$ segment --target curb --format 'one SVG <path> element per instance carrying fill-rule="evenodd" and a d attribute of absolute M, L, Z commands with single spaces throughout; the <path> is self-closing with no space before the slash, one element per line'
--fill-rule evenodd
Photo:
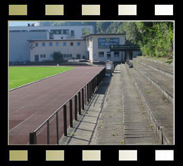
<path fill-rule="evenodd" d="M 54 76 L 67 72 L 68 72 L 74 69 L 73 67 L 73 69 L 65 71 L 65 72 L 60 73 L 50 76 L 47 77 L 36 81 L 25 84 L 17 87 L 9 90 L 8 92 L 21 88 L 25 86 L 27 86 L 31 84 L 39 82 L 47 79 L 51 77 L 55 77 Z"/>
<path fill-rule="evenodd" d="M 164 132 L 164 127 L 159 125 L 157 121 L 152 113 L 152 112 L 147 103 L 139 87 L 132 74 L 130 70 L 129 70 L 127 65 L 125 63 L 126 68 L 129 72 L 131 76 L 132 80 L 134 83 L 136 89 L 141 99 L 143 104 L 146 109 L 146 111 L 148 115 L 150 121 L 153 125 L 154 130 L 156 134 L 160 140 L 162 144 L 169 145 L 170 143 Z"/>
<path fill-rule="evenodd" d="M 168 93 L 165 89 L 156 83 L 156 81 L 155 81 L 145 74 L 142 70 L 135 66 L 135 67 L 145 78 L 149 80 L 151 84 L 157 88 L 159 91 L 160 89 L 160 93 L 161 92 L 163 96 L 165 96 L 168 101 L 172 104 L 173 104 L 173 99 L 172 95 Z"/>
<path fill-rule="evenodd" d="M 144 63 L 137 60 L 134 60 L 135 63 L 139 63 L 154 70 L 158 72 L 167 77 L 172 78 L 173 78 L 173 74 L 168 73 L 165 71 L 161 69 L 156 68 L 151 65 L 148 65 Z"/>

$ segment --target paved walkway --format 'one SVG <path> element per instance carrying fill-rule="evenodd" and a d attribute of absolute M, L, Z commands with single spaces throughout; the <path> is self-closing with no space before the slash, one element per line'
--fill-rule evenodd
<path fill-rule="evenodd" d="M 120 145 L 124 144 L 124 125 L 123 121 L 124 117 L 122 106 L 122 80 L 120 72 L 120 66 L 122 65 L 117 65 L 114 72 L 112 77 L 108 93 L 107 92 L 107 97 L 103 111 L 96 131 L 95 136 L 93 140 L 93 144 L 102 145 Z"/>
<path fill-rule="evenodd" d="M 80 116 L 79 121 L 75 121 L 74 128 L 69 128 L 68 131 L 68 136 L 63 136 L 61 140 L 60 139 L 60 144 L 75 145 L 88 145 L 92 144 L 92 142 L 95 130 L 98 124 L 98 122 L 101 112 L 103 108 L 103 105 L 108 87 L 110 82 L 111 77 L 106 77 L 101 84 L 94 95 L 89 105 L 85 107 L 86 109 L 82 111 L 82 113 Z"/>
<path fill-rule="evenodd" d="M 91 105 L 86 112 L 87 113 L 83 112 L 83 116 L 78 124 L 75 129 L 71 132 L 66 144 L 73 145 L 119 145 L 124 143 L 123 122 L 122 97 L 121 77 L 119 71 L 120 73 L 120 66 L 119 64 L 116 68 L 114 73 L 112 77 L 106 77 L 94 96 L 94 98 L 92 102 L 91 101 Z M 63 143 L 64 138 L 60 141 L 62 145 Z M 107 92 L 107 98 L 104 97 Z M 109 85 L 109 89 L 107 91 L 107 89 Z"/>

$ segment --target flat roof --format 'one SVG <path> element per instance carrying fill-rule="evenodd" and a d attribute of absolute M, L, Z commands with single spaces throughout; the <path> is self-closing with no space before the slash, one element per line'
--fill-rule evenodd
<path fill-rule="evenodd" d="M 72 29 L 78 27 L 83 28 L 87 27 L 85 28 L 91 28 L 89 27 L 94 28 L 93 25 L 76 25 L 78 26 L 74 25 L 68 25 L 66 26 L 9 26 L 9 31 L 12 30 L 48 30 L 57 29 L 72 28 Z"/>
<path fill-rule="evenodd" d="M 115 35 L 126 35 L 122 33 L 115 34 L 117 33 L 113 34 L 109 33 L 111 34 L 90 34 L 82 36 L 82 38 L 88 37 L 91 36 L 101 36 L 101 35 L 105 36 L 109 36 L 112 35 L 110 36 Z"/>

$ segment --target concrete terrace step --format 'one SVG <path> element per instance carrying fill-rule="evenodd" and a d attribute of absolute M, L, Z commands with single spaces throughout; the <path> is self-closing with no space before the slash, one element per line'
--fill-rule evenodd
<path fill-rule="evenodd" d="M 161 66 L 165 66 L 171 68 L 169 69 L 173 69 L 173 63 L 169 64 L 162 61 L 155 60 L 147 58 L 143 58 L 145 57 L 141 58 L 143 57 L 137 57 L 137 59 L 145 61 L 153 64 L 158 64 L 156 65 L 161 64 Z"/>
<path fill-rule="evenodd" d="M 163 132 L 164 130 L 163 144 L 172 144 L 174 143 L 173 138 L 173 105 L 166 100 L 157 89 L 153 86 L 152 85 L 139 71 L 134 68 L 129 68 L 127 67 L 137 90 L 143 102 L 143 105 L 146 110 L 152 125 L 156 133 L 162 142 L 161 137 L 161 130 L 162 125 L 164 128 Z"/>
<path fill-rule="evenodd" d="M 154 63 L 154 64 L 150 62 L 146 61 L 142 61 L 135 59 L 132 60 L 135 62 L 137 62 L 145 66 L 146 67 L 148 67 L 155 71 L 159 72 L 161 74 L 170 78 L 173 78 L 173 69 L 170 69 L 169 67 L 161 65 L 161 64 Z"/>
<path fill-rule="evenodd" d="M 153 144 L 160 144 L 160 142 L 157 137 L 149 121 L 149 119 L 147 113 L 144 109 L 141 100 L 128 72 L 124 64 L 121 65 L 122 68 L 121 70 L 122 80 L 122 88 L 123 104 L 124 118 L 123 116 L 124 123 L 125 143 L 126 144 Z"/>
<path fill-rule="evenodd" d="M 158 72 L 157 72 L 138 63 L 134 62 L 134 68 L 135 68 L 146 78 L 159 90 L 161 91 L 162 95 L 164 95 L 167 99 L 169 101 L 173 104 L 173 78 L 169 78 L 165 76 L 164 76 Z"/>

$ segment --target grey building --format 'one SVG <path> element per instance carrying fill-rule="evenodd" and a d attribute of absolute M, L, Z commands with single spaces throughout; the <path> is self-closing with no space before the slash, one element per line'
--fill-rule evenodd
<path fill-rule="evenodd" d="M 37 39 L 47 39 L 48 33 L 49 32 L 27 32 L 21 31 L 23 32 L 9 32 L 9 63 L 21 63 L 30 61 L 30 43 L 26 40 Z"/>
<path fill-rule="evenodd" d="M 31 40 L 67 40 L 74 39 L 72 40 L 78 39 L 82 39 L 82 35 L 90 34 L 94 33 L 94 27 L 92 26 L 87 26 L 83 25 L 85 26 L 25 26 L 9 27 L 9 62 L 10 64 L 15 63 L 25 63 L 26 61 L 30 61 L 30 52 L 31 46 L 29 42 Z"/>

